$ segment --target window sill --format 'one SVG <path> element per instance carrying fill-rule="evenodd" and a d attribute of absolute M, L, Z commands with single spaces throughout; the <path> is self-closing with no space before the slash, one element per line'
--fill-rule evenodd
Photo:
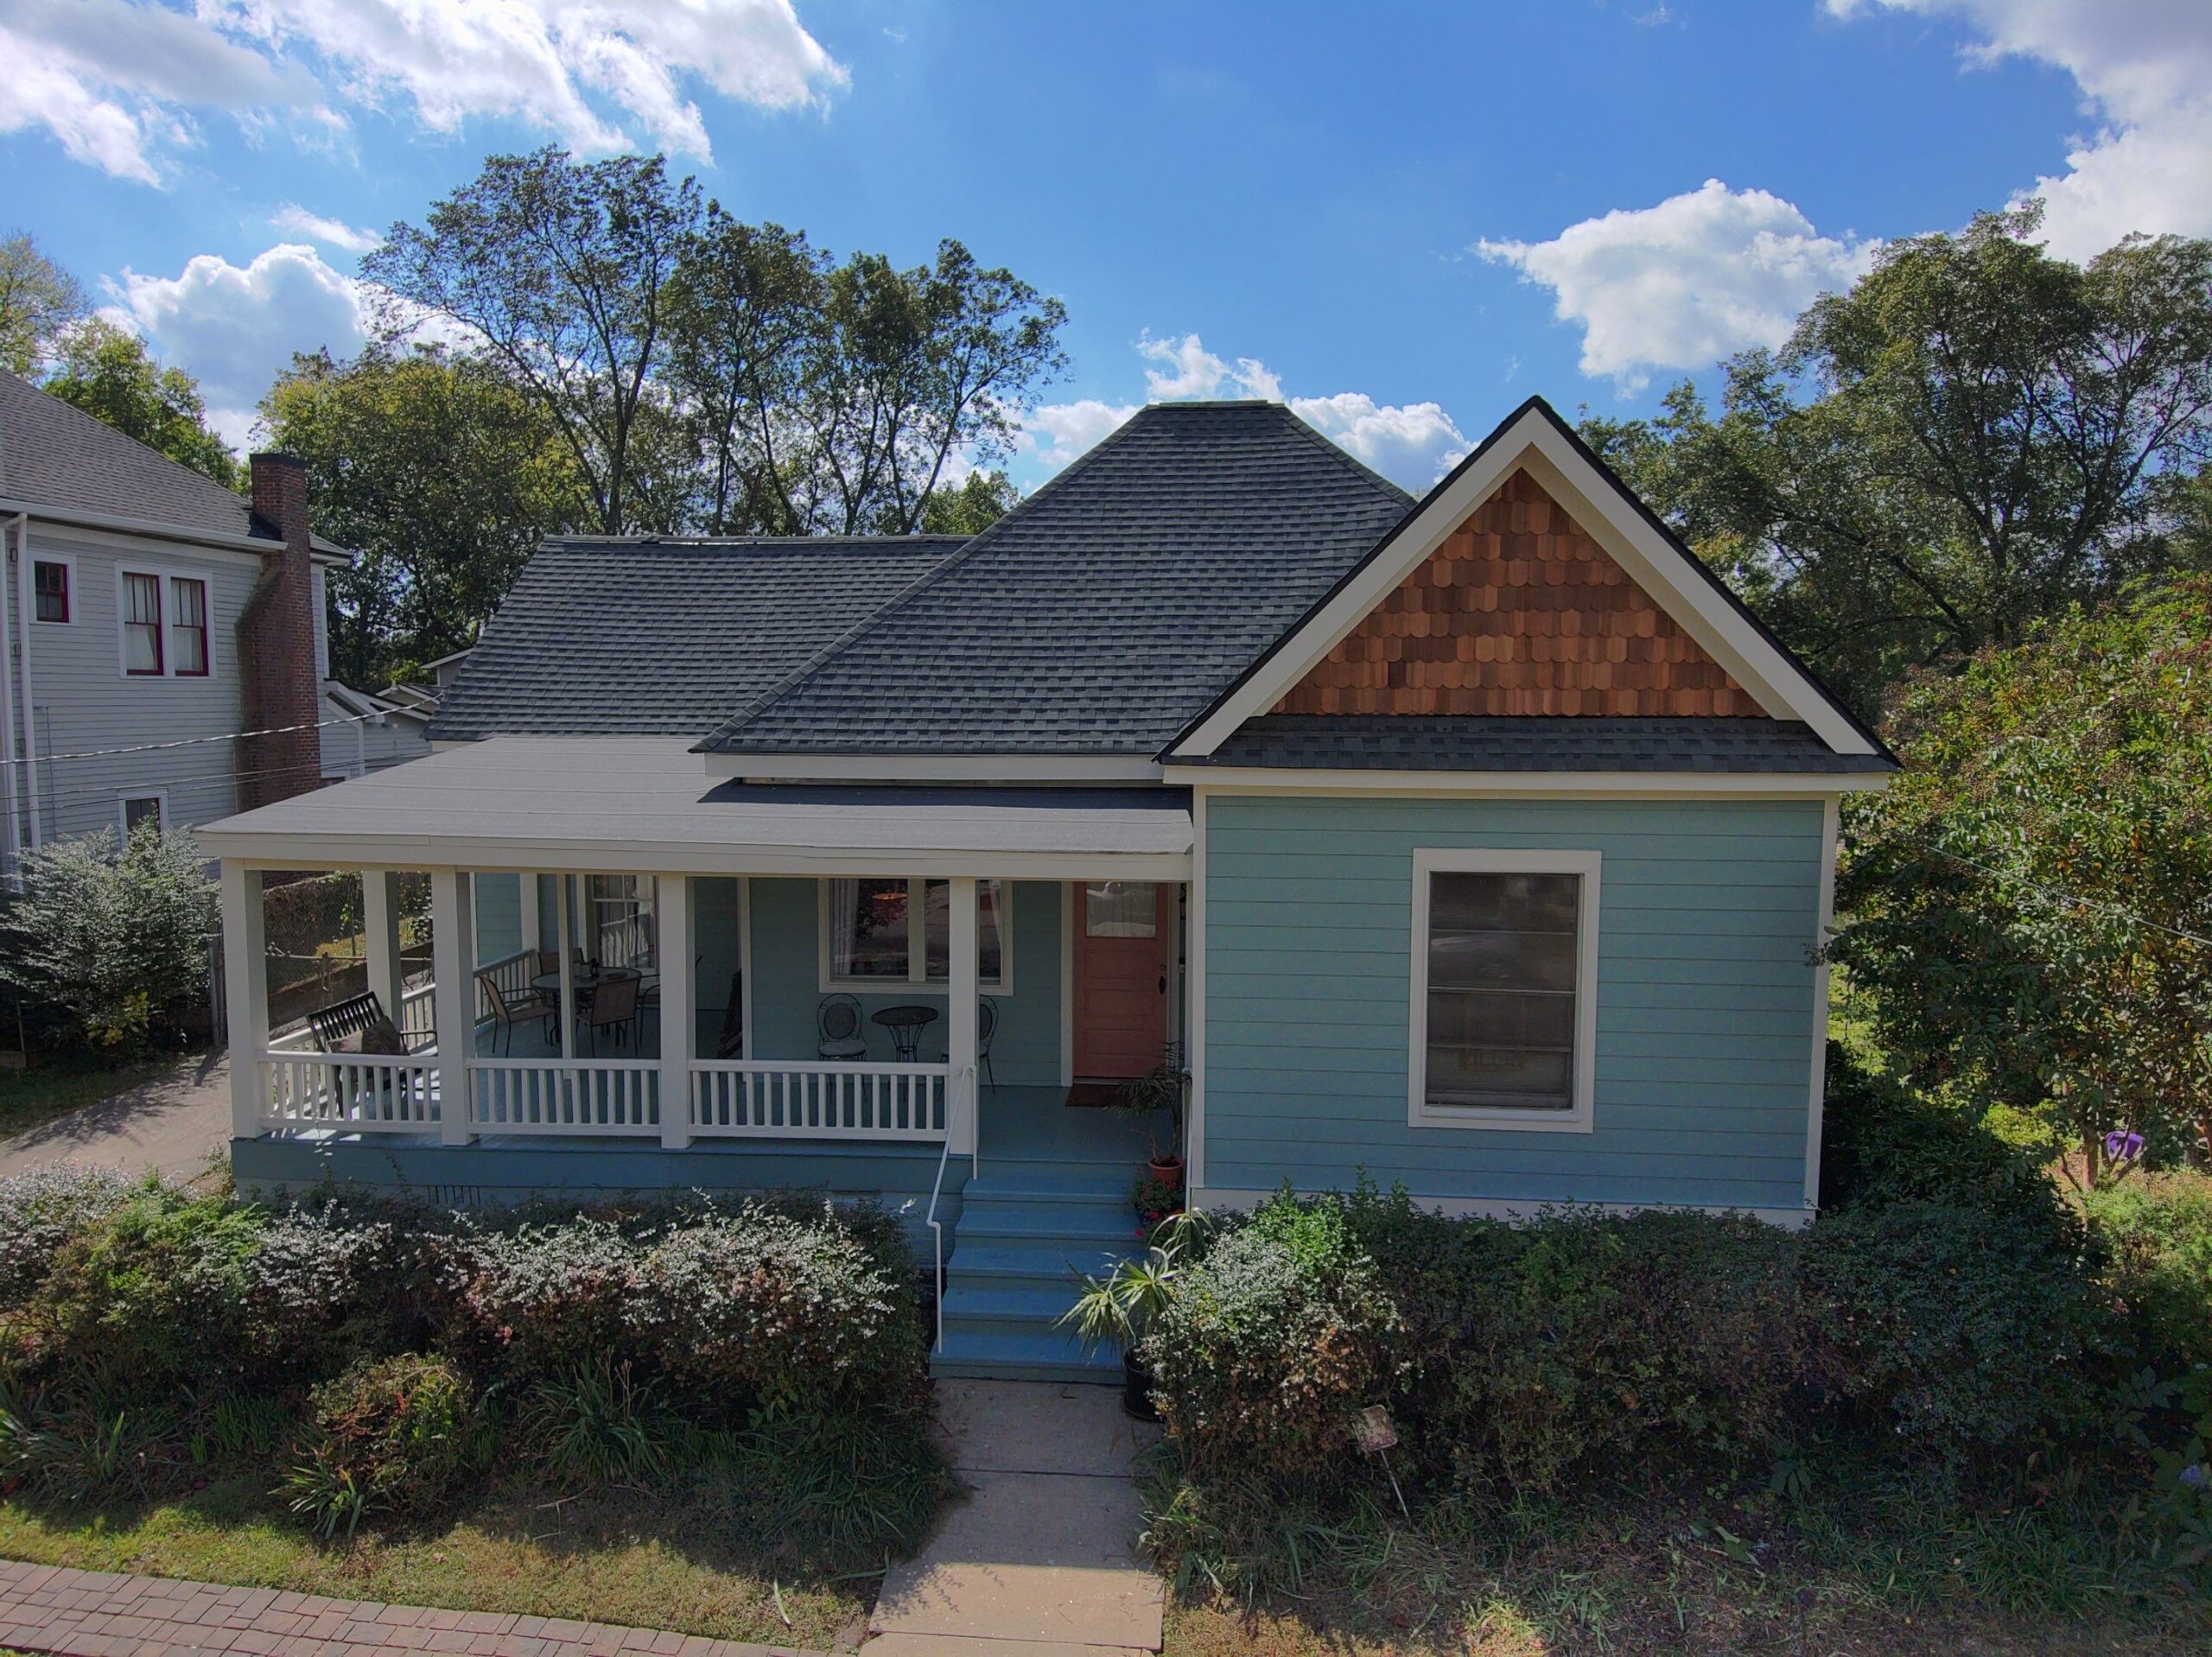
<path fill-rule="evenodd" d="M 1593 1131 L 1592 1115 L 1588 1110 L 1554 1113 L 1475 1108 L 1459 1109 L 1422 1108 L 1409 1114 L 1409 1127 L 1417 1129 L 1428 1129 L 1588 1133 Z"/>

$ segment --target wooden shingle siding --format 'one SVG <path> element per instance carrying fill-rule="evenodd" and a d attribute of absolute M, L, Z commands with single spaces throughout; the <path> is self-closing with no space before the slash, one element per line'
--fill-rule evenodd
<path fill-rule="evenodd" d="M 1821 807 L 1816 801 L 1548 801 L 1211 796 L 1207 802 L 1205 1181 L 1210 1190 L 1349 1187 L 1360 1172 L 1426 1197 L 1526 1202 L 1664 1203 L 1794 1210 L 1802 1203 L 1821 846 Z M 1593 1131 L 1587 1134 L 1409 1127 L 1407 1108 L 1413 852 L 1415 847 L 1594 850 L 1603 854 Z"/>
<path fill-rule="evenodd" d="M 1762 711 L 1718 663 L 1665 613 L 1532 478 L 1518 471 L 1274 708 L 1274 713 L 1317 714 L 1586 715 L 1757 715 Z"/>

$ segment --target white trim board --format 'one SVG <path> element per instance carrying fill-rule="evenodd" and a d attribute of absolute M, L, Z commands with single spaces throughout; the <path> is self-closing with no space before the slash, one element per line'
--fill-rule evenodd
<path fill-rule="evenodd" d="M 1649 1211 L 1688 1211 L 1717 1215 L 1743 1214 L 1789 1229 L 1803 1228 L 1815 1217 L 1813 1209 L 1735 1205 L 1605 1203 L 1531 1199 L 1413 1197 L 1414 1205 L 1446 1218 L 1489 1218 L 1517 1222 L 1549 1216 L 1595 1214 L 1621 1216 Z M 1234 1212 L 1248 1210 L 1279 1196 L 1281 1191 L 1232 1188 L 1207 1188 L 1194 1183 L 1190 1194 L 1192 1208 Z M 1300 1198 L 1344 1194 L 1339 1191 L 1296 1190 Z"/>
<path fill-rule="evenodd" d="M 1213 793 L 1360 794 L 1618 798 L 1718 797 L 1825 799 L 1847 792 L 1882 790 L 1890 784 L 1892 772 L 1757 773 L 1523 771 L 1499 771 L 1237 767 L 1170 764 L 1169 781 L 1204 786 Z"/>
<path fill-rule="evenodd" d="M 1590 1133 L 1593 1131 L 1602 854 L 1594 851 L 1415 848 L 1412 855 L 1410 983 L 1408 1000 L 1408 1121 L 1416 1130 L 1467 1130 Z M 1572 874 L 1579 879 L 1570 1108 L 1563 1112 L 1502 1107 L 1436 1107 L 1427 1097 L 1427 1006 L 1433 876 L 1438 873 Z"/>
<path fill-rule="evenodd" d="M 1839 802 L 1830 798 L 1824 805 L 1815 943 L 1820 953 L 1815 968 L 1806 1147 L 1804 1201 L 1808 1210 L 1817 1209 L 1820 1188 L 1831 970 L 1827 951 L 1834 918 L 1835 879 L 1840 832 Z"/>
<path fill-rule="evenodd" d="M 1860 728 L 1812 678 L 1630 501 L 1541 403 L 1531 399 L 1425 499 L 1385 543 L 1161 757 L 1208 756 L 1246 721 L 1272 708 L 1419 567 L 1517 470 L 1525 469 L 1676 623 L 1716 660 L 1772 718 L 1802 720 L 1836 752 L 1859 754 L 1878 752 Z"/>

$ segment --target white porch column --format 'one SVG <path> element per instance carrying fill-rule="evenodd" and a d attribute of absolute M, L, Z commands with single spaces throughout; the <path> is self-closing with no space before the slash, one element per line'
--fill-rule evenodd
<path fill-rule="evenodd" d="M 232 1089 L 232 1137 L 251 1139 L 261 1133 L 263 1104 L 260 1058 L 270 1041 L 263 873 L 226 859 L 220 867 L 219 898 L 224 943 L 225 984 Z"/>
<path fill-rule="evenodd" d="M 436 1052 L 441 1105 L 441 1140 L 448 1145 L 470 1143 L 472 1108 L 467 1062 L 474 1049 L 476 1000 L 473 967 L 474 949 L 470 924 L 471 906 L 461 872 L 450 867 L 432 871 L 432 917 Z"/>
<path fill-rule="evenodd" d="M 947 1057 L 952 1073 L 949 1087 L 957 1092 L 959 1107 L 951 1150 L 973 1155 L 976 1152 L 979 1094 L 976 1082 L 978 1032 L 978 927 L 976 880 L 973 876 L 951 878 L 949 894 L 949 989 L 947 1022 Z M 952 1111 L 955 1093 L 948 1092 L 948 1111 Z"/>
<path fill-rule="evenodd" d="M 404 978 L 399 905 L 397 901 L 396 876 L 390 872 L 362 871 L 364 931 L 366 938 L 367 985 L 395 1025 L 400 1024 Z"/>
<path fill-rule="evenodd" d="M 662 1146 L 668 1148 L 684 1148 L 691 1140 L 690 1064 L 696 1019 L 694 1014 L 692 921 L 688 877 L 664 874 L 658 879 L 656 906 L 658 960 L 660 999 L 659 1122 Z"/>

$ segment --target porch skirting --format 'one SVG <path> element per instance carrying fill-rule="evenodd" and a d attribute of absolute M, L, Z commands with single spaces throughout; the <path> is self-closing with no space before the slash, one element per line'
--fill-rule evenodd
<path fill-rule="evenodd" d="M 269 1202 L 304 1196 L 318 1187 L 419 1201 L 440 1209 L 497 1208 L 543 1198 L 580 1206 L 702 1191 L 721 1196 L 792 1190 L 818 1191 L 842 1202 L 873 1198 L 903 1219 L 919 1258 L 926 1261 L 931 1240 L 923 1224 L 942 1154 L 939 1145 L 881 1142 L 784 1145 L 701 1140 L 677 1151 L 626 1137 L 514 1138 L 490 1135 L 462 1146 L 442 1144 L 435 1132 L 423 1135 L 343 1136 L 316 1132 L 232 1140 L 232 1173 L 241 1192 Z M 940 1219 L 957 1216 L 969 1159 L 957 1155 L 948 1160 Z"/>

